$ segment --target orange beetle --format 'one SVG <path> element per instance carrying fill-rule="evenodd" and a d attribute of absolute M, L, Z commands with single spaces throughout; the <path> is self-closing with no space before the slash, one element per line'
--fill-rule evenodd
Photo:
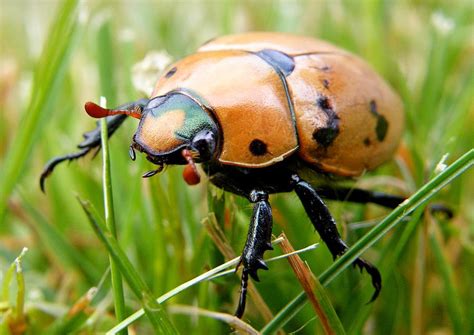
<path fill-rule="evenodd" d="M 264 251 L 271 249 L 272 215 L 268 194 L 296 191 L 311 221 L 334 257 L 342 255 L 347 249 L 336 228 L 335 222 L 322 198 L 366 203 L 370 202 L 393 208 L 405 198 L 364 190 L 340 188 L 321 185 L 313 187 L 305 178 L 327 181 L 329 176 L 354 177 L 374 168 L 391 158 L 399 143 L 404 123 L 403 105 L 399 97 L 364 61 L 352 54 L 329 43 L 308 37 L 279 33 L 258 32 L 220 37 L 205 44 L 195 53 L 180 60 L 168 68 L 159 79 L 150 99 L 142 99 L 114 109 L 104 109 L 92 103 L 87 103 L 85 109 L 92 117 L 106 117 L 111 135 L 128 115 L 141 119 L 130 150 L 131 159 L 135 159 L 135 149 L 146 154 L 147 159 L 156 164 L 158 168 L 143 175 L 150 178 L 168 164 L 187 164 L 183 176 L 190 185 L 200 181 L 195 163 L 201 163 L 211 183 L 226 190 L 247 198 L 255 205 L 247 239 L 240 262 L 243 266 L 240 299 L 236 313 L 240 318 L 244 313 L 248 276 L 258 280 L 257 270 L 267 268 L 263 258 Z M 49 162 L 41 177 L 41 187 L 44 188 L 44 180 L 59 162 L 79 158 L 100 144 L 100 131 L 97 129 L 85 134 L 86 140 L 79 145 L 80 152 L 56 158 Z M 371 275 L 375 291 L 371 300 L 376 298 L 381 288 L 381 277 L 377 268 L 359 257 L 353 262 Z"/>

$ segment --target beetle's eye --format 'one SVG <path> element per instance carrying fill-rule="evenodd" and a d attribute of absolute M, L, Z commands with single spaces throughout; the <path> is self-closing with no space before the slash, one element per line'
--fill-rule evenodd
<path fill-rule="evenodd" d="M 145 108 L 146 110 L 150 110 L 155 108 L 159 106 L 165 101 L 166 97 L 167 96 L 160 96 L 150 99 L 148 103 Z"/>
<path fill-rule="evenodd" d="M 216 142 L 215 135 L 212 131 L 208 130 L 203 130 L 196 135 L 193 139 L 191 145 L 193 149 L 198 151 L 200 156 L 201 160 L 206 160 L 211 158 L 216 148 Z"/>

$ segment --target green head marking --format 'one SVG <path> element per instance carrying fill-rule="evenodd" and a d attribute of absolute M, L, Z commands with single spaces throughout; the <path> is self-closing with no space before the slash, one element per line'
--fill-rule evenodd
<path fill-rule="evenodd" d="M 188 147 L 197 151 L 202 151 L 198 148 L 194 148 L 194 141 L 205 133 L 213 134 L 214 140 L 217 135 L 217 126 L 206 110 L 197 102 L 192 98 L 187 95 L 179 93 L 171 93 L 164 96 L 158 97 L 151 99 L 145 108 L 137 131 L 135 137 L 135 141 L 146 153 L 156 156 L 162 156 L 180 149 Z"/>

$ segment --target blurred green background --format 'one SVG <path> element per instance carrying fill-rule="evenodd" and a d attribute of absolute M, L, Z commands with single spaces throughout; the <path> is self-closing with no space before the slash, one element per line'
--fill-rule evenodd
<path fill-rule="evenodd" d="M 37 183 L 44 164 L 54 156 L 74 151 L 84 132 L 94 127 L 94 123 L 83 111 L 83 103 L 106 95 L 109 107 L 144 96 L 134 88 L 132 66 L 154 50 L 169 53 L 174 60 L 187 55 L 208 39 L 224 34 L 257 30 L 294 32 L 327 40 L 365 58 L 402 96 L 408 115 L 402 152 L 392 162 L 356 181 L 357 186 L 410 195 L 430 179 L 444 154 L 448 164 L 474 146 L 474 9 L 471 1 L 97 1 L 26 1 L 0 0 L 0 192 L 0 282 L 4 282 L 0 298 L 0 333 L 34 334 L 67 331 L 91 334 L 106 331 L 116 324 L 108 275 L 108 253 L 92 230 L 75 196 L 87 199 L 102 213 L 101 155 L 60 166 L 46 183 L 47 195 L 41 193 Z M 474 267 L 474 176 L 471 170 L 440 192 L 435 201 L 447 204 L 457 213 L 452 220 L 421 214 L 421 210 L 382 239 L 364 255 L 381 269 L 385 285 L 377 301 L 366 306 L 371 290 L 369 277 L 349 268 L 326 288 L 329 298 L 348 334 L 473 334 L 474 326 L 472 271 Z M 131 163 L 127 151 L 137 122 L 131 119 L 114 135 L 110 145 L 112 184 L 120 245 L 156 297 L 225 261 L 201 223 L 212 209 L 233 249 L 239 254 L 245 239 L 252 206 L 242 199 L 222 193 L 205 182 L 196 187 L 188 187 L 181 178 L 182 167 L 171 167 L 156 177 L 144 180 L 139 176 L 153 167 L 141 156 Z M 237 302 L 239 278 L 233 275 L 209 282 L 203 282 L 166 302 L 166 307 L 181 304 L 232 314 Z M 319 240 L 294 194 L 272 196 L 275 236 L 283 230 L 295 248 L 302 248 Z M 302 290 L 286 260 L 271 263 L 270 271 L 261 271 L 257 288 L 271 311 L 276 313 Z M 329 203 L 344 238 L 352 244 L 389 212 L 376 206 Z M 230 333 L 230 326 L 211 318 L 180 314 L 168 312 L 177 329 L 184 333 Z M 284 327 L 284 332 L 300 334 L 322 333 L 322 329 L 309 304 Z M 68 325 L 68 312 L 91 287 L 101 285 L 100 295 L 91 303 L 84 316 Z M 318 276 L 333 260 L 324 246 L 301 256 Z M 22 259 L 25 294 L 6 270 L 25 246 L 29 249 Z M 258 330 L 266 324 L 251 301 L 244 319 Z M 154 332 L 144 317 L 130 328 L 139 335 Z M 125 284 L 127 315 L 141 307 Z M 282 253 L 278 247 L 266 257 Z"/>

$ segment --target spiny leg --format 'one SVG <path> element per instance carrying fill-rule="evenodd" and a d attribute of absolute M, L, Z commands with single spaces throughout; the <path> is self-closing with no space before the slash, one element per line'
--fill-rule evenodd
<path fill-rule="evenodd" d="M 336 224 L 326 205 L 312 186 L 297 175 L 293 175 L 292 178 L 295 184 L 294 188 L 304 207 L 311 221 L 333 256 L 335 258 L 344 254 L 348 247 L 341 238 L 337 230 Z M 379 294 L 382 286 L 382 280 L 379 271 L 373 265 L 361 258 L 357 258 L 354 262 L 361 270 L 364 269 L 371 275 L 373 285 L 375 289 L 370 301 L 375 300 Z"/>
<path fill-rule="evenodd" d="M 395 208 L 404 201 L 407 199 L 403 196 L 393 195 L 381 192 L 366 190 L 355 188 L 338 188 L 324 187 L 317 187 L 317 192 L 321 197 L 333 200 L 346 201 L 358 203 L 372 203 L 389 208 Z M 451 209 L 441 204 L 435 204 L 430 204 L 430 209 L 432 213 L 442 213 L 449 218 L 453 218 L 453 213 Z"/>
<path fill-rule="evenodd" d="M 246 242 L 244 247 L 239 265 L 243 264 L 243 270 L 241 280 L 241 288 L 239 302 L 235 315 L 239 318 L 242 318 L 245 308 L 249 274 L 254 280 L 259 281 L 257 270 L 262 269 L 268 269 L 263 259 L 263 255 L 266 250 L 272 250 L 271 242 L 272 226 L 272 214 L 271 207 L 268 201 L 268 193 L 263 191 L 259 191 L 253 190 L 249 196 L 250 202 L 255 203 Z"/>
<path fill-rule="evenodd" d="M 40 187 L 43 192 L 45 191 L 45 180 L 53 171 L 57 165 L 64 161 L 71 161 L 87 155 L 92 149 L 96 148 L 100 149 L 101 141 L 101 128 L 99 122 L 96 128 L 83 134 L 84 139 L 77 147 L 82 150 L 76 153 L 68 154 L 51 159 L 46 165 L 43 170 L 40 177 Z M 117 130 L 127 117 L 126 115 L 114 115 L 106 118 L 109 137 L 113 135 L 116 130 Z M 141 99 L 130 103 L 122 105 L 116 108 L 122 110 L 132 110 L 138 108 L 143 109 L 149 100 L 147 99 Z"/>
<path fill-rule="evenodd" d="M 51 174 L 56 166 L 62 162 L 68 160 L 66 161 L 71 161 L 77 159 L 86 155 L 91 149 L 92 148 L 83 148 L 83 149 L 76 153 L 69 154 L 57 157 L 54 158 L 49 161 L 48 161 L 41 174 L 40 179 L 40 187 L 43 193 L 44 191 L 45 193 L 45 187 L 44 183 L 46 178 Z"/>

